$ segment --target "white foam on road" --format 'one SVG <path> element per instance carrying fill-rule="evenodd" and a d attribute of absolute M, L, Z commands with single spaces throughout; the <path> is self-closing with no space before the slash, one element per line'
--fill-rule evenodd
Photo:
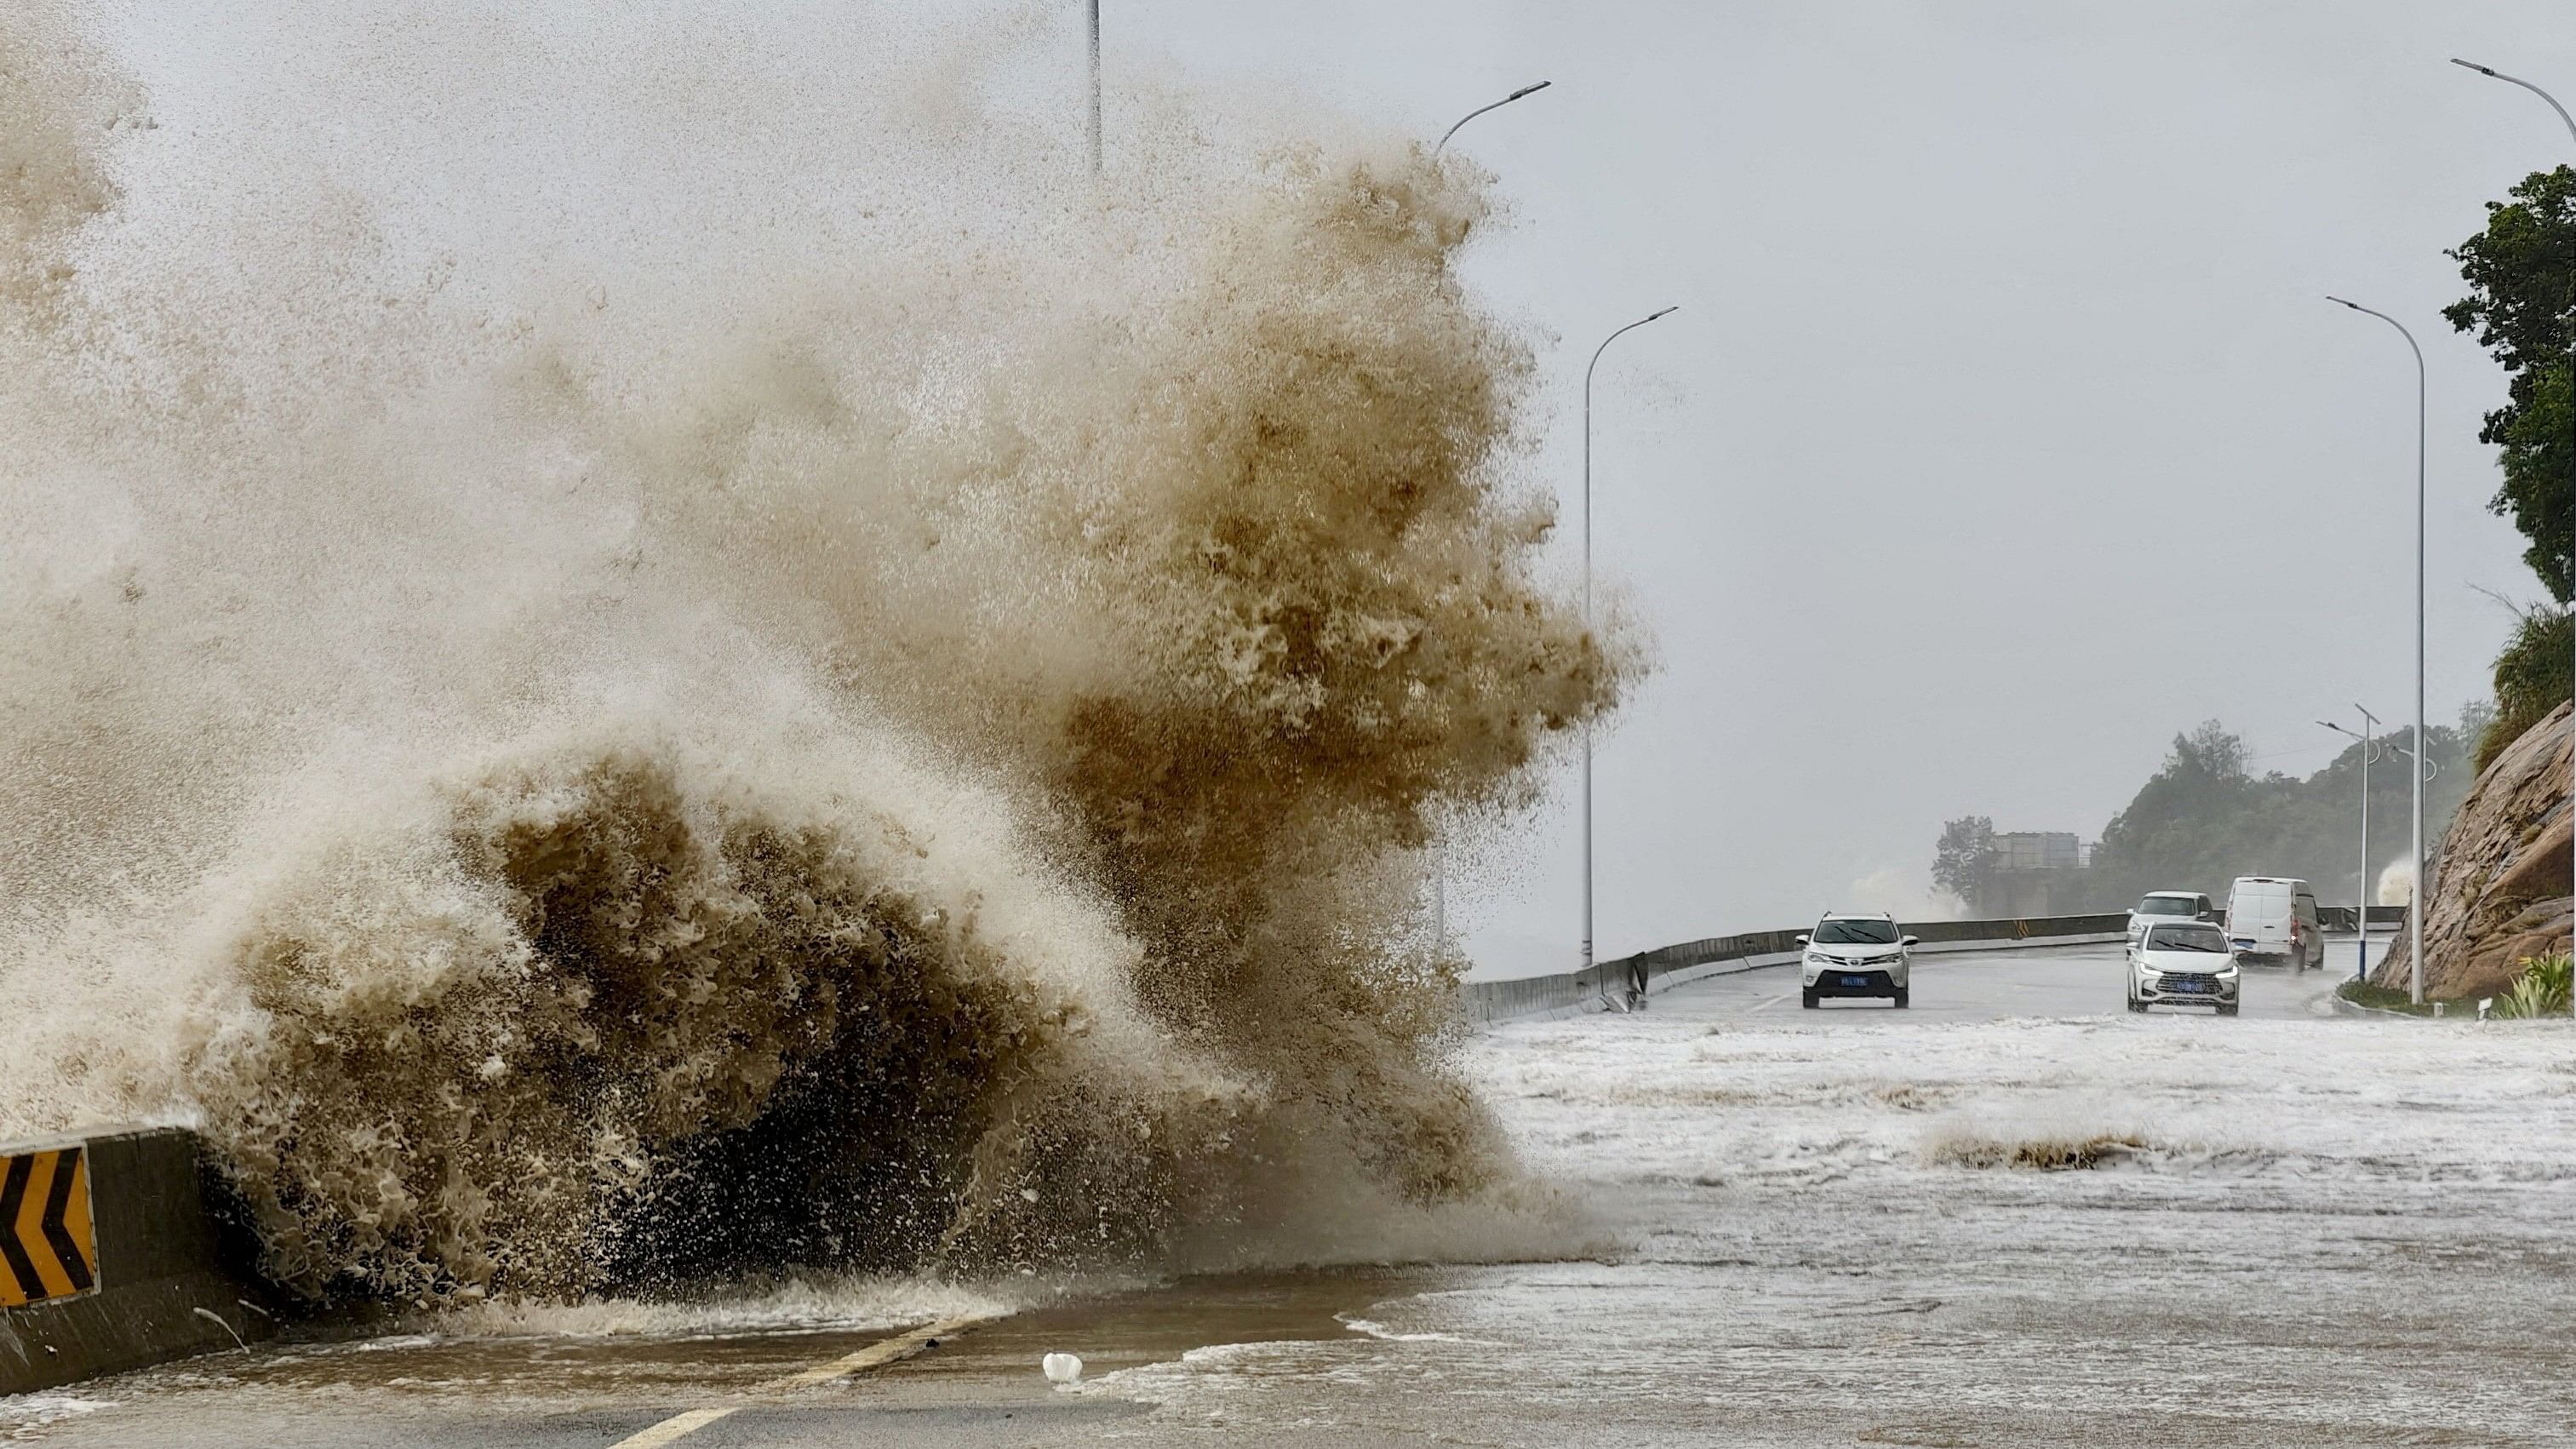
<path fill-rule="evenodd" d="M 1468 1070 L 1506 1119 L 1528 1163 L 1615 1220 L 1626 1247 L 1599 1260 L 1482 1269 L 1367 1310 L 1365 1339 L 1236 1347 L 1118 1376 L 1112 1388 L 1163 1403 L 1162 1423 L 1400 1435 L 1434 1422 L 1467 1437 L 1597 1444 L 1746 1443 L 2556 1444 L 2576 1415 L 2563 1286 L 2576 1271 L 2576 1035 L 2563 1024 L 2429 1024 L 2305 1016 L 2316 978 L 2258 982 L 2278 1019 L 2127 1015 L 2102 958 L 1944 975 L 1944 995 L 1970 1019 L 1856 1011 L 1762 1011 L 1752 982 L 1680 990 L 1644 1014 L 1506 1024 L 1471 1045 Z M 2107 995 L 2107 1015 L 2000 1015 L 2071 995 Z"/>
<path fill-rule="evenodd" d="M 37 1393 L 12 1396 L 0 1395 L 0 1436 L 12 1439 L 33 1438 L 46 1426 L 117 1406 L 114 1400 L 57 1394 Z"/>

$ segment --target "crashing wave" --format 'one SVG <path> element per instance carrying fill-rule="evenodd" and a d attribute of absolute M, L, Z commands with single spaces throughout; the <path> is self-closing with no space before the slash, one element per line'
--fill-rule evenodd
<path fill-rule="evenodd" d="M 310 1294 L 554 1300 L 809 1266 L 860 1272 L 1361 1251 L 1394 1211 L 1508 1195 L 1499 1134 L 1443 1058 L 1457 961 L 1424 954 L 1413 920 L 1432 820 L 1495 823 L 1530 801 L 1543 752 L 1612 704 L 1641 659 L 1536 579 L 1551 508 L 1516 482 L 1528 348 L 1468 298 L 1451 268 L 1488 209 L 1479 176 L 1403 142 L 1239 139 L 1189 105 L 1103 188 L 1008 111 L 1009 44 L 866 29 L 838 49 L 714 44 L 694 6 L 635 7 L 613 44 L 642 65 L 575 65 L 508 29 L 385 55 L 363 7 L 275 0 L 276 95 L 154 95 L 192 121 L 161 126 L 60 0 L 34 0 L 0 18 L 0 586 L 0 894 L 13 912 L 0 989 L 34 1006 L 0 1075 L 0 1133 L 139 1115 L 199 1124 L 257 1213 L 275 1275 Z M 958 93 L 867 99 L 847 73 L 943 44 Z M 477 145 L 488 115 L 524 134 L 627 136 L 612 162 Z M 881 137 L 873 152 L 777 131 L 778 95 L 804 85 L 825 131 Z M 341 107 L 327 156 L 298 107 Z"/>

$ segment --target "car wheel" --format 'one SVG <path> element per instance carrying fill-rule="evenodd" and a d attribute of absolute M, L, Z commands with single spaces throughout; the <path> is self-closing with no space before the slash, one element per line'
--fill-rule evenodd
<path fill-rule="evenodd" d="M 2146 1005 L 2133 994 L 2127 998 L 2127 1009 L 2132 1013 L 2143 1014 L 2146 1010 Z"/>
<path fill-rule="evenodd" d="M 1897 1009 L 1908 1009 L 1910 1000 L 1910 988 L 1897 988 L 1893 994 L 1893 1006 Z"/>
<path fill-rule="evenodd" d="M 1801 996 L 1801 1004 L 1804 1009 L 1817 1009 L 1819 1005 L 1819 995 L 1814 989 L 1802 989 Z"/>
<path fill-rule="evenodd" d="M 2239 1003 L 2221 1004 L 2217 1009 L 2217 1014 L 2221 1016 L 2234 1017 L 2239 1014 Z"/>

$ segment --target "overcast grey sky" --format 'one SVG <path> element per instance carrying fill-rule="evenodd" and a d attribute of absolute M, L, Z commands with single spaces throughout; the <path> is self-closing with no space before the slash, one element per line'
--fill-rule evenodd
<path fill-rule="evenodd" d="M 1921 883 L 1940 822 L 1975 811 L 2008 828 L 2097 832 L 2157 764 L 2172 734 L 2213 715 L 2243 732 L 2262 768 L 2313 771 L 2339 743 L 2311 722 L 2362 700 L 2392 719 L 2411 712 L 2412 364 L 2393 332 L 2319 300 L 2335 290 L 2410 320 L 2431 360 L 2430 711 L 2439 722 L 2478 696 L 2510 618 L 2472 586 L 2536 595 L 2510 527 L 2483 511 L 2496 477 L 2477 419 L 2502 396 L 2501 372 L 2437 315 L 2461 288 L 2442 252 L 2480 227 L 2483 203 L 2532 170 L 2576 157 L 2537 99 L 2445 64 L 2459 53 L 2576 93 L 2576 10 L 2554 0 L 2426 5 L 2407 0 L 2151 3 L 1799 0 L 1581 5 L 1460 0 L 1260 6 L 1108 0 L 1112 66 L 1166 62 L 1192 77 L 1275 76 L 1357 114 L 1436 132 L 1469 108 L 1541 77 L 1555 88 L 1474 122 L 1455 143 L 1501 175 L 1517 224 L 1479 244 L 1473 273 L 1505 308 L 1559 334 L 1545 360 L 1557 413 L 1547 464 L 1573 496 L 1581 363 L 1607 329 L 1670 301 L 1686 310 L 1619 343 L 1597 383 L 1596 558 L 1658 632 L 1665 667 L 1599 749 L 1599 942 L 1604 955 L 1855 903 L 1859 880 Z M 1577 867 L 1571 781 L 1530 842 L 1526 866 L 1464 889 L 1454 909 L 1497 965 L 1576 942 Z M 2259 657 L 2229 641 L 2259 636 L 2292 645 Z"/>
<path fill-rule="evenodd" d="M 2535 596 L 2512 529 L 2483 510 L 2497 479 L 2477 419 L 2502 396 L 2502 373 L 2437 314 L 2461 289 L 2444 251 L 2482 225 L 2482 203 L 2571 148 L 2537 99 L 2445 64 L 2462 53 L 2576 93 L 2576 10 L 2561 0 L 2426 5 L 2417 0 L 1936 0 L 1309 1 L 1293 6 L 1106 0 L 1111 165 L 1130 97 L 1175 83 L 1434 137 L 1461 113 L 1541 77 L 1555 88 L 1474 122 L 1455 144 L 1497 173 L 1514 219 L 1476 241 L 1469 270 L 1496 307 L 1541 337 L 1546 443 L 1537 465 L 1573 500 L 1582 361 L 1607 330 L 1670 302 L 1685 310 L 1620 342 L 1599 374 L 1596 564 L 1656 633 L 1663 666 L 1599 747 L 1599 941 L 1605 955 L 1731 929 L 1784 925 L 1832 904 L 1917 909 L 1941 821 L 1980 812 L 2004 828 L 2100 832 L 2186 727 L 2216 716 L 2245 735 L 2260 767 L 2310 772 L 2339 744 L 2312 721 L 2362 700 L 2391 720 L 2411 711 L 2413 372 L 2397 336 L 2320 298 L 2341 291 L 2413 321 L 2432 362 L 2431 713 L 2444 722 L 2475 696 L 2511 619 L 2475 587 Z M 1558 969 L 1575 959 L 1579 892 L 1571 771 L 1557 800 L 1451 897 L 1489 969 Z M 298 25 L 295 8 L 229 0 L 217 7 L 141 7 L 137 42 L 176 107 L 192 74 L 261 65 L 257 24 Z M 1077 112 L 1080 0 L 916 0 L 908 6 L 1021 33 L 1037 56 L 1062 52 L 1069 123 Z M 835 6 L 779 0 L 770 29 L 828 24 Z M 434 43 L 429 31 L 370 29 L 388 47 Z"/>

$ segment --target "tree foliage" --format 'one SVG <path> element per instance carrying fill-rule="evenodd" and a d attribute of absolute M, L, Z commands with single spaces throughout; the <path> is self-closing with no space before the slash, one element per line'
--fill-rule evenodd
<path fill-rule="evenodd" d="M 2406 758 L 2391 747 L 2413 748 L 2411 728 L 2381 740 L 2379 757 L 2369 771 L 2373 855 L 2366 871 L 2358 854 L 2362 746 L 2356 742 L 2325 768 L 2303 779 L 2278 773 L 2252 774 L 2243 740 L 2212 720 L 2176 738 L 2160 770 L 2105 828 L 2083 896 L 2089 908 L 2107 910 L 2128 905 L 2147 890 L 2203 891 L 2222 901 L 2237 876 L 2263 874 L 2307 878 L 2330 903 L 2371 898 L 2378 869 L 2407 851 L 2410 790 Z M 2472 780 L 2462 730 L 2437 726 L 2427 731 L 2428 751 L 2439 772 L 2426 787 L 2427 848 L 2437 840 Z"/>
<path fill-rule="evenodd" d="M 1931 873 L 1936 886 L 1972 908 L 1988 894 L 2000 861 L 2000 851 L 1990 817 L 1972 816 L 1946 822 L 1938 843 Z"/>
<path fill-rule="evenodd" d="M 2512 189 L 2510 202 L 2490 203 L 2487 227 L 2448 254 L 2459 263 L 2471 295 L 2444 310 L 2455 329 L 2473 333 L 2510 373 L 2507 403 L 2486 416 L 2481 440 L 2500 447 L 2503 483 L 2489 506 L 2512 520 L 2530 543 L 2524 557 L 2558 601 L 2568 602 L 2576 589 L 2576 388 L 2570 349 L 2576 349 L 2576 168 L 2535 173 Z"/>
<path fill-rule="evenodd" d="M 2522 611 L 2516 631 L 2494 663 L 2495 702 L 2492 717 L 2474 737 L 2477 751 L 2473 768 L 2481 771 L 2526 731 L 2571 695 L 2571 661 L 2576 659 L 2576 639 L 2571 639 L 2569 613 L 2563 610 L 2541 608 Z"/>

